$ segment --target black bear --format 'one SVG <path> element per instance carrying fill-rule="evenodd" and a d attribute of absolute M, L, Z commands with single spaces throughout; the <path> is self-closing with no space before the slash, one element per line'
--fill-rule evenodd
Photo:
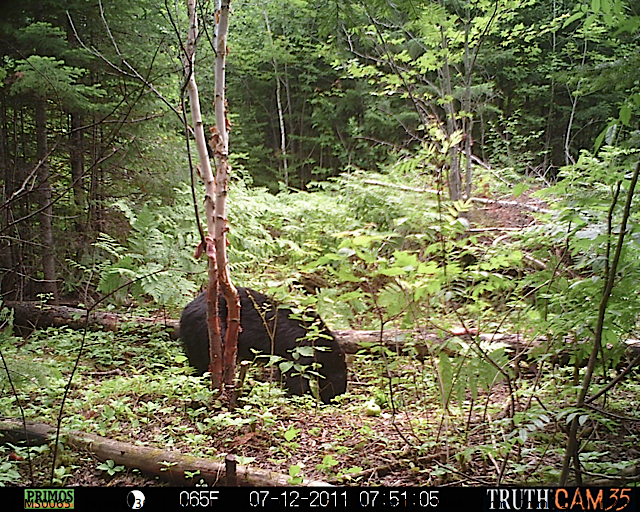
<path fill-rule="evenodd" d="M 307 312 L 301 315 L 301 319 L 291 318 L 292 310 L 278 307 L 272 299 L 254 290 L 238 287 L 241 303 L 241 328 L 238 339 L 238 360 L 253 360 L 255 355 L 252 349 L 261 354 L 274 354 L 293 361 L 292 350 L 300 346 L 312 346 L 317 348 L 312 357 L 299 357 L 294 361 L 298 364 L 306 365 L 310 371 L 314 362 L 320 365 L 317 372 L 320 376 L 318 380 L 319 395 L 324 403 L 328 403 L 333 397 L 346 391 L 347 372 L 344 351 L 317 314 Z M 200 375 L 208 370 L 209 360 L 206 318 L 206 293 L 202 293 L 183 309 L 180 322 L 180 335 L 190 364 L 195 367 Z M 291 394 L 302 394 L 310 391 L 308 375 L 304 376 L 293 370 L 284 373 L 284 383 Z M 223 337 L 226 330 L 227 309 L 225 299 L 221 295 L 219 305 Z M 316 336 L 307 336 L 310 329 Z"/>

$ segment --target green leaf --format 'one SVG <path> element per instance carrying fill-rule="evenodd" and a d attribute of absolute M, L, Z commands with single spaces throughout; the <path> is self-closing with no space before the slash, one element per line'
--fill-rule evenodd
<path fill-rule="evenodd" d="M 443 388 L 442 390 L 443 396 L 441 397 L 444 405 L 447 402 L 451 391 L 453 376 L 453 371 L 450 358 L 444 351 L 439 354 L 439 367 L 442 384 Z"/>
<path fill-rule="evenodd" d="M 352 239 L 352 243 L 357 246 L 369 246 L 373 239 L 373 237 L 366 235 L 360 235 L 358 236 L 357 236 Z"/>
<path fill-rule="evenodd" d="M 289 475 L 292 477 L 294 477 L 300 474 L 301 472 L 301 467 L 297 465 L 291 465 L 289 469 Z"/>
<path fill-rule="evenodd" d="M 344 248 L 340 248 L 337 252 L 337 255 L 342 258 L 347 258 L 352 256 L 356 254 L 355 250 L 351 248 L 343 247 Z"/>
<path fill-rule="evenodd" d="M 295 438 L 297 437 L 301 430 L 302 429 L 297 429 L 293 427 L 291 427 L 284 433 L 284 437 L 286 441 L 291 441 Z M 289 473 L 292 477 L 297 475 Z"/>
<path fill-rule="evenodd" d="M 291 361 L 283 361 L 278 365 L 279 369 L 282 373 L 286 373 L 288 371 L 293 367 L 294 363 Z"/>
<path fill-rule="evenodd" d="M 513 195 L 516 199 L 517 198 L 524 192 L 525 192 L 530 188 L 528 184 L 523 182 L 521 182 L 516 185 L 513 190 Z"/>
<path fill-rule="evenodd" d="M 526 429 L 522 428 L 523 429 L 519 429 L 519 437 L 520 439 L 523 443 L 526 442 L 526 441 L 528 437 L 528 433 Z"/>
<path fill-rule="evenodd" d="M 407 271 L 403 268 L 393 267 L 391 268 L 383 269 L 377 272 L 379 273 L 379 274 L 392 277 L 394 276 L 398 276 L 407 274 Z"/>
<path fill-rule="evenodd" d="M 629 105 L 628 104 L 624 104 L 620 109 L 619 114 L 619 118 L 623 125 L 628 126 L 630 122 L 632 111 Z"/>
<path fill-rule="evenodd" d="M 583 17 L 585 12 L 579 11 L 575 13 L 566 20 L 563 24 L 563 29 L 565 28 L 575 21 Z"/>
<path fill-rule="evenodd" d="M 313 357 L 315 353 L 315 348 L 312 346 L 299 346 L 301 347 L 296 347 L 294 350 L 302 357 Z"/>
<path fill-rule="evenodd" d="M 588 16 L 584 23 L 583 27 L 585 31 L 589 29 L 593 23 L 597 21 L 597 16 L 594 14 L 592 14 Z"/>
<path fill-rule="evenodd" d="M 328 466 L 334 466 L 338 464 L 339 462 L 330 454 L 326 455 L 323 459 L 322 464 Z"/>

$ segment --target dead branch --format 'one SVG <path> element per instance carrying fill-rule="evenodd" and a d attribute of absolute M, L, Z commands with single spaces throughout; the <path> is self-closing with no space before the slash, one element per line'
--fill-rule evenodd
<path fill-rule="evenodd" d="M 550 213 L 552 211 L 538 206 L 525 203 L 520 203 L 516 201 L 497 200 L 478 197 L 472 197 L 468 200 L 474 203 L 487 204 L 494 204 L 506 207 L 516 207 L 540 213 Z M 372 185 L 420 193 L 425 193 L 439 195 L 443 192 L 434 189 L 411 187 L 403 185 L 383 182 L 378 180 L 368 179 L 363 182 Z"/>
<path fill-rule="evenodd" d="M 468 232 L 473 233 L 479 233 L 497 231 L 503 232 L 504 231 L 508 232 L 509 231 L 522 231 L 522 227 L 486 227 L 484 228 L 475 228 L 467 230 Z"/>

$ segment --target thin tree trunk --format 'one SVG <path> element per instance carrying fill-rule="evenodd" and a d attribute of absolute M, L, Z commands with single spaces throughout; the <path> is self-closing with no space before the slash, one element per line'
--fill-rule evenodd
<path fill-rule="evenodd" d="M 460 169 L 460 159 L 457 145 L 453 145 L 449 147 L 449 162 L 448 183 L 451 200 L 455 201 L 460 199 L 462 194 L 462 181 Z M 446 54 L 448 50 L 448 43 L 443 30 L 442 33 L 442 46 L 445 54 L 443 64 L 441 69 L 443 89 L 445 98 L 453 98 L 452 85 L 449 64 Z M 447 138 L 452 138 L 458 128 L 455 116 L 455 109 L 452 101 L 445 101 L 444 108 L 446 114 L 447 132 Z"/>
<path fill-rule="evenodd" d="M 237 291 L 230 281 L 228 260 L 226 252 L 226 233 L 228 229 L 226 206 L 230 168 L 228 160 L 228 121 L 226 116 L 225 79 L 229 9 L 229 0 L 223 0 L 216 14 L 217 24 L 216 28 L 215 97 L 214 103 L 216 123 L 212 131 L 210 146 L 213 151 L 216 164 L 216 175 L 214 179 L 206 146 L 197 85 L 195 78 L 195 49 L 198 36 L 198 26 L 196 0 L 187 0 L 190 28 L 183 65 L 191 107 L 193 126 L 205 189 L 205 206 L 208 234 L 205 239 L 205 250 L 208 257 L 207 318 L 209 340 L 210 368 L 213 388 L 224 391 L 230 403 L 234 405 L 235 372 L 237 349 L 237 338 L 240 326 L 240 300 Z M 227 307 L 225 339 L 221 339 L 221 325 L 218 306 L 218 286 L 224 294 Z"/>
<path fill-rule="evenodd" d="M 72 186 L 74 193 L 74 202 L 76 210 L 75 230 L 79 237 L 76 255 L 76 261 L 80 262 L 85 248 L 86 238 L 85 208 L 86 204 L 86 196 L 84 186 L 84 144 L 83 119 L 80 113 L 70 113 L 71 129 L 71 134 L 69 144 L 69 153 L 72 181 Z"/>
<path fill-rule="evenodd" d="M 230 0 L 222 0 L 218 18 L 218 25 L 215 70 L 215 104 L 216 130 L 218 137 L 214 137 L 213 141 L 216 169 L 215 229 L 214 236 L 218 278 L 227 306 L 227 316 L 223 358 L 223 380 L 232 406 L 235 405 L 235 374 L 237 354 L 237 344 L 240 327 L 240 298 L 237 290 L 231 282 L 229 263 L 226 251 L 228 226 L 226 203 L 231 168 L 229 164 L 229 144 L 225 78 L 227 47 L 227 41 L 230 7 Z"/>
<path fill-rule="evenodd" d="M 285 185 L 287 189 L 289 185 L 289 181 L 287 157 L 286 146 L 286 134 L 281 97 L 281 82 L 277 62 L 274 55 L 272 61 L 276 83 L 276 97 L 278 113 L 280 133 L 280 144 L 283 163 L 283 170 Z M 274 46 L 273 39 L 267 12 L 264 10 L 264 16 L 272 53 L 274 52 Z"/>
<path fill-rule="evenodd" d="M 91 163 L 90 188 L 88 198 L 88 225 L 97 226 L 100 220 L 100 212 L 99 208 L 100 200 L 100 186 L 101 182 L 99 174 L 102 166 L 99 163 L 101 153 L 102 153 L 99 127 L 95 114 L 93 117 L 93 129 L 91 135 L 91 140 L 92 144 L 91 151 Z"/>
<path fill-rule="evenodd" d="M 84 150 L 85 131 L 84 127 L 84 116 L 81 111 L 69 112 L 71 129 L 69 143 L 69 154 L 75 209 L 75 230 L 78 235 L 78 239 L 76 243 L 76 261 L 81 263 L 87 241 L 87 225 L 86 196 L 84 174 L 85 169 Z M 70 16 L 61 10 L 59 24 L 65 28 L 68 45 L 75 50 L 80 48 L 79 40 L 75 36 Z"/>
<path fill-rule="evenodd" d="M 579 97 L 577 94 L 571 98 L 572 102 L 572 107 L 565 138 L 565 165 L 573 165 L 575 162 L 570 152 L 571 136 L 572 127 L 577 107 Z M 586 61 L 587 50 L 588 46 L 586 37 L 585 36 L 581 68 L 584 68 Z M 576 94 L 578 91 L 582 81 L 580 80 L 576 88 Z"/>
<path fill-rule="evenodd" d="M 40 216 L 40 238 L 42 249 L 42 260 L 44 279 L 44 292 L 51 295 L 53 304 L 58 304 L 58 296 L 53 245 L 53 229 L 52 220 L 53 216 L 52 191 L 50 180 L 50 170 L 48 160 L 47 130 L 46 126 L 47 118 L 47 100 L 38 98 L 35 103 L 37 146 L 37 158 L 42 163 L 40 167 L 39 193 L 42 212 Z"/>
<path fill-rule="evenodd" d="M 465 191 L 467 199 L 471 197 L 472 171 L 472 161 L 471 157 L 472 147 L 472 133 L 473 121 L 471 117 L 471 86 L 472 76 L 471 78 L 472 67 L 469 44 L 470 22 L 468 19 L 465 25 L 465 54 L 464 58 L 465 80 L 465 99 L 463 107 L 465 116 L 463 120 L 465 159 L 466 174 L 465 177 Z"/>
<path fill-rule="evenodd" d="M 24 191 L 31 190 L 33 186 L 32 178 L 27 179 L 20 176 L 20 170 L 24 168 L 18 131 L 24 125 L 20 122 L 21 110 L 13 102 L 9 102 L 7 95 L 3 95 L 3 114 L 4 154 L 2 165 L 4 170 L 5 184 L 3 203 L 11 198 L 15 199 L 2 210 L 3 217 L 2 221 L 3 233 L 6 226 L 17 218 L 24 217 L 28 202 L 24 198 L 15 198 L 13 194 L 20 194 L 20 189 Z M 6 254 L 3 263 L 5 271 L 2 278 L 1 291 L 5 300 L 23 300 L 26 286 L 25 279 L 28 274 L 25 268 L 26 258 L 23 253 L 25 236 L 23 234 L 29 227 L 25 224 L 18 224 L 11 227 L 12 240 L 7 242 L 6 252 L 0 245 L 0 254 Z M 12 109 L 11 116 L 8 115 L 7 105 Z"/>
<path fill-rule="evenodd" d="M 7 136 L 6 107 L 7 96 L 4 91 L 0 91 L 1 102 L 0 107 L 0 175 L 4 185 L 0 191 L 0 205 L 8 205 L 2 211 L 2 217 L 0 217 L 0 230 L 4 230 L 5 226 L 10 222 L 11 208 L 6 202 L 12 195 L 15 188 L 14 170 L 9 163 L 10 159 L 7 153 L 9 145 Z M 8 294 L 14 292 L 15 277 L 12 245 L 7 238 L 0 236 L 0 267 L 2 270 L 0 277 L 0 294 L 4 297 Z"/>
<path fill-rule="evenodd" d="M 210 369 L 213 389 L 222 389 L 223 381 L 222 353 L 223 347 L 218 307 L 218 279 L 214 241 L 212 236 L 215 230 L 214 211 L 215 207 L 216 185 L 208 154 L 202 119 L 197 83 L 195 77 L 195 49 L 198 37 L 198 24 L 196 8 L 196 0 L 186 0 L 189 18 L 189 31 L 183 63 L 183 68 L 187 83 L 187 91 L 189 98 L 193 127 L 200 164 L 200 174 L 205 184 L 205 212 L 208 234 L 205 240 L 205 250 L 208 260 L 207 313 L 207 327 L 209 339 L 209 351 Z M 216 31 L 216 43 L 221 36 Z"/>
<path fill-rule="evenodd" d="M 552 160 L 550 156 L 551 137 L 552 123 L 554 111 L 556 82 L 555 81 L 555 74 L 551 73 L 551 79 L 549 101 L 549 107 L 548 111 L 544 149 L 543 153 L 544 155 L 542 167 L 542 171 L 546 175 L 547 170 Z M 551 49 L 551 55 L 555 57 L 557 44 L 556 33 L 555 31 L 551 31 L 552 42 Z M 553 20 L 556 16 L 556 0 L 553 0 Z"/>

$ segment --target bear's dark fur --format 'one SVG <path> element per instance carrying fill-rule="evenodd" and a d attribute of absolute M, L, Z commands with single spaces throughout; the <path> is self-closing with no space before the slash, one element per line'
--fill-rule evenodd
<path fill-rule="evenodd" d="M 291 318 L 292 313 L 290 309 L 278 307 L 272 299 L 256 291 L 245 288 L 238 288 L 241 301 L 241 329 L 238 339 L 238 360 L 253 360 L 255 356 L 251 349 L 267 355 L 272 354 L 280 356 L 288 360 L 294 360 L 291 351 L 299 346 L 325 347 L 324 350 L 314 350 L 314 357 L 300 357 L 294 361 L 302 365 L 308 365 L 309 370 L 314 362 L 319 363 L 318 372 L 320 376 L 318 384 L 320 397 L 326 404 L 333 397 L 346 391 L 347 372 L 344 351 L 318 315 L 314 313 L 303 313 L 303 320 Z M 203 293 L 184 308 L 180 323 L 180 334 L 190 364 L 195 367 L 200 375 L 207 371 L 209 366 L 208 339 L 206 320 L 206 293 Z M 309 379 L 303 375 L 292 375 L 299 372 L 291 370 L 284 375 L 284 383 L 291 394 L 302 394 L 310 391 Z M 225 299 L 221 296 L 219 305 L 223 337 L 226 330 L 227 309 Z M 318 336 L 311 338 L 307 337 L 308 328 L 315 323 L 314 332 L 319 332 Z"/>

